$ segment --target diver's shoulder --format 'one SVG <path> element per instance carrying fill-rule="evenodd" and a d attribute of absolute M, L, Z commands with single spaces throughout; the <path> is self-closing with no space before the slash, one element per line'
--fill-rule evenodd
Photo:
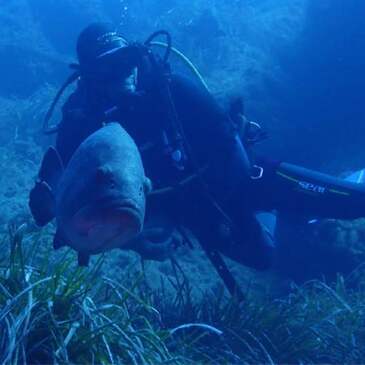
<path fill-rule="evenodd" d="M 184 96 L 189 98 L 189 96 L 194 99 L 211 99 L 212 95 L 199 79 L 195 78 L 192 76 L 190 77 L 183 74 L 176 73 L 172 73 L 170 78 L 171 82 L 170 84 L 171 86 L 172 92 L 178 96 Z"/>
<path fill-rule="evenodd" d="M 188 76 L 184 74 L 175 72 L 172 72 L 170 76 L 171 81 L 172 85 L 174 85 L 189 88 L 204 88 L 202 83 L 199 79 L 192 76 Z"/>
<path fill-rule="evenodd" d="M 79 108 L 84 105 L 85 101 L 84 93 L 82 89 L 78 85 L 73 92 L 69 94 L 67 98 L 62 106 L 62 109 L 64 112 L 75 108 Z"/>

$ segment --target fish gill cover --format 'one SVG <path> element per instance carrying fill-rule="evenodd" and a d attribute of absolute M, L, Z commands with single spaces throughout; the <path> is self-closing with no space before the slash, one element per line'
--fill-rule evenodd
<path fill-rule="evenodd" d="M 365 134 L 363 99 L 365 52 L 364 3 L 354 0 L 228 0 L 222 1 L 136 0 L 2 0 L 0 10 L 0 168 L 0 227 L 1 235 L 0 280 L 0 363 L 167 363 L 364 363 L 364 276 L 361 264 L 364 260 L 365 224 L 362 219 L 353 222 L 334 220 L 319 221 L 312 225 L 295 222 L 283 228 L 284 234 L 275 269 L 261 274 L 225 259 L 246 295 L 242 303 L 228 297 L 218 276 L 197 243 L 179 248 L 176 262 L 140 262 L 138 256 L 129 252 L 112 252 L 93 258 L 89 268 L 76 268 L 75 254 L 66 248 L 53 253 L 54 224 L 40 230 L 32 222 L 27 203 L 43 153 L 52 140 L 40 133 L 44 115 L 57 90 L 69 73 L 68 64 L 75 61 L 75 45 L 78 34 L 88 24 L 95 21 L 112 21 L 129 40 L 145 40 L 154 30 L 165 29 L 171 33 L 174 45 L 193 61 L 216 97 L 224 103 L 229 95 L 244 95 L 247 117 L 258 122 L 268 131 L 270 138 L 256 148 L 260 153 L 337 175 L 364 168 L 363 138 Z M 171 57 L 173 68 L 190 76 L 179 59 Z M 54 119 L 61 117 L 57 110 Z"/>

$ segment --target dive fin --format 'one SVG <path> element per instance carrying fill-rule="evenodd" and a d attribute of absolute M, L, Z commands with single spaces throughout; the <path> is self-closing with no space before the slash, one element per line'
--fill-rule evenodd
<path fill-rule="evenodd" d="M 38 176 L 40 181 L 45 181 L 49 184 L 52 189 L 56 189 L 55 188 L 58 182 L 64 169 L 63 164 L 58 152 L 53 146 L 49 147 L 44 156 L 41 165 Z"/>
<path fill-rule="evenodd" d="M 345 178 L 346 181 L 354 182 L 360 184 L 364 184 L 365 182 L 365 169 L 360 169 L 362 170 L 358 170 L 350 174 L 350 175 Z"/>

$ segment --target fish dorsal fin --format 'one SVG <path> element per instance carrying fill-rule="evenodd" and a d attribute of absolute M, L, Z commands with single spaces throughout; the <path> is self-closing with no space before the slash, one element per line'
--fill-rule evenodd
<path fill-rule="evenodd" d="M 47 182 L 53 190 L 56 186 L 62 173 L 64 169 L 63 164 L 61 158 L 59 154 L 53 146 L 49 147 L 44 156 L 41 165 L 38 176 L 39 176 L 39 180 Z"/>
<path fill-rule="evenodd" d="M 53 240 L 53 246 L 55 250 L 56 250 L 62 247 L 67 246 L 67 242 L 61 230 L 59 229 L 57 229 Z"/>

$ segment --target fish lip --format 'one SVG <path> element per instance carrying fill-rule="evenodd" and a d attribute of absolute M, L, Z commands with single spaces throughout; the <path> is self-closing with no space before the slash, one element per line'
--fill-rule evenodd
<path fill-rule="evenodd" d="M 143 209 L 139 208 L 138 204 L 132 199 L 108 198 L 110 199 L 104 199 L 104 203 L 100 198 L 100 200 L 94 201 L 87 205 L 88 208 L 95 209 L 92 207 L 96 207 L 102 214 L 106 214 L 111 211 L 117 213 L 126 213 L 132 216 L 134 221 L 136 225 L 136 235 L 142 231 L 143 225 L 144 214 L 143 213 Z M 86 247 L 82 249 L 79 248 L 78 251 L 90 254 L 97 254 L 109 249 L 109 245 L 105 245 L 104 243 L 100 243 L 100 244 L 93 247 Z"/>
<path fill-rule="evenodd" d="M 102 204 L 102 209 L 109 210 L 114 210 L 118 212 L 127 212 L 131 213 L 137 217 L 140 218 L 141 213 L 141 209 L 138 207 L 137 203 L 130 199 L 120 200 L 116 200 L 113 202 L 105 205 L 103 206 Z"/>
<path fill-rule="evenodd" d="M 133 216 L 134 220 L 136 224 L 136 235 L 142 231 L 143 225 L 143 218 L 141 215 L 141 210 L 138 206 L 134 201 L 130 199 L 126 199 L 122 200 L 115 199 L 112 203 L 106 204 L 101 208 L 104 210 L 112 210 L 118 213 L 127 213 Z M 105 243 L 101 243 L 100 246 L 94 247 L 92 251 L 95 253 L 100 252 L 107 251 L 112 245 L 112 243 L 105 245 Z"/>
<path fill-rule="evenodd" d="M 92 254 L 96 254 L 101 253 L 105 251 L 108 251 L 112 246 L 113 248 L 113 243 L 111 239 L 110 241 L 104 242 L 100 242 L 100 244 L 95 246 L 94 247 L 90 249 L 86 249 L 86 252 L 88 252 Z M 123 208 L 122 210 L 118 210 L 118 211 L 132 213 L 135 219 L 136 224 L 137 223 L 135 236 L 136 235 L 137 235 L 141 232 L 143 227 L 143 223 L 140 218 L 139 213 L 138 215 L 135 211 L 128 208 Z M 119 234 L 122 235 L 124 231 L 119 231 Z M 122 245 L 118 248 L 122 248 L 124 244 L 120 244 Z"/>

